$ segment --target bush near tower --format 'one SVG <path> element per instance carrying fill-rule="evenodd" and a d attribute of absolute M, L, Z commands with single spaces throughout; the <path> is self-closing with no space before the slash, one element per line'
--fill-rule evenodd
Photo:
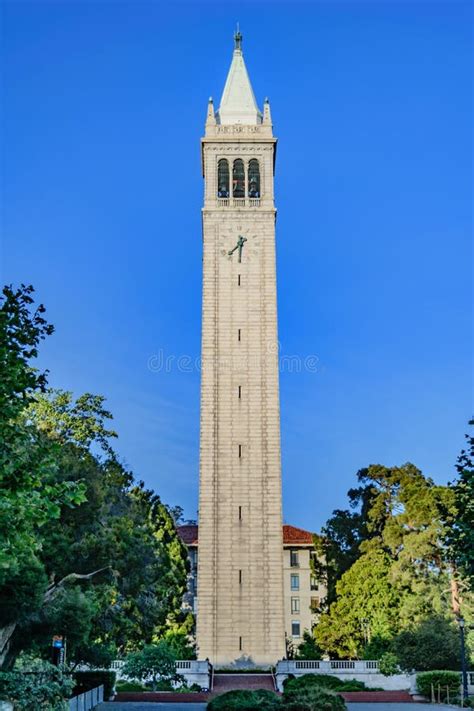
<path fill-rule="evenodd" d="M 283 698 L 270 691 L 262 690 L 251 691 L 247 690 L 237 690 L 228 692 L 217 697 L 210 702 L 207 707 L 208 711 L 341 711 L 345 711 L 346 705 L 343 698 L 329 688 L 324 686 L 324 680 L 320 683 L 308 683 L 307 679 L 313 679 L 314 675 L 306 675 L 300 678 L 307 681 L 293 680 L 301 683 L 294 685 L 286 685 Z M 333 680 L 341 684 L 340 680 Z"/>

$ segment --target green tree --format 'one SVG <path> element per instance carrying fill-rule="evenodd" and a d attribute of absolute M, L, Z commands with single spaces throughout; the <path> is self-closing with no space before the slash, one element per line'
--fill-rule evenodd
<path fill-rule="evenodd" d="M 459 633 L 454 622 L 450 621 L 443 617 L 433 617 L 423 621 L 416 626 L 399 633 L 393 641 L 392 648 L 397 658 L 399 666 L 405 671 L 410 672 L 414 670 L 419 671 L 444 670 L 459 670 L 461 666 Z"/>
<path fill-rule="evenodd" d="M 322 659 L 321 649 L 319 647 L 315 639 L 310 632 L 306 631 L 303 634 L 303 640 L 296 648 L 294 654 L 294 659 L 309 660 L 318 660 Z"/>
<path fill-rule="evenodd" d="M 16 652 L 29 644 L 46 650 L 51 634 L 63 633 L 68 639 L 68 658 L 73 663 L 110 659 L 111 654 L 136 648 L 167 630 L 169 618 L 178 618 L 187 575 L 187 554 L 177 534 L 172 517 L 158 496 L 147 490 L 117 461 L 110 444 L 110 438 L 115 436 L 108 423 L 112 415 L 104 408 L 104 397 L 87 394 L 74 400 L 71 393 L 53 391 L 36 398 L 29 410 L 29 417 L 41 433 L 59 446 L 53 480 L 63 482 L 82 480 L 87 501 L 75 509 L 62 508 L 59 520 L 43 527 L 41 559 L 50 582 L 50 594 L 37 611 L 24 622 L 16 637 Z M 68 614 L 77 605 L 77 614 Z"/>
<path fill-rule="evenodd" d="M 411 463 L 398 467 L 371 466 L 358 472 L 360 487 L 350 491 L 350 502 L 359 502 L 361 516 L 363 521 L 357 559 L 335 584 L 336 601 L 331 604 L 328 612 L 322 615 L 315 633 L 318 642 L 329 654 L 378 657 L 390 649 L 390 640 L 403 630 L 434 616 L 452 618 L 449 590 L 453 580 L 451 559 L 444 541 L 446 526 L 442 513 L 446 511 L 453 515 L 453 492 L 447 487 L 437 486 Z"/>
<path fill-rule="evenodd" d="M 314 575 L 326 585 L 327 593 L 325 604 L 327 608 L 336 600 L 336 583 L 361 555 L 361 543 L 377 534 L 373 526 L 369 526 L 369 520 L 368 516 L 372 500 L 376 493 L 372 486 L 367 485 L 349 490 L 348 495 L 350 509 L 336 509 L 322 529 L 321 534 L 314 535 L 314 546 L 318 555 L 312 558 L 312 567 Z M 358 475 L 360 481 L 367 470 L 361 470 Z"/>
<path fill-rule="evenodd" d="M 168 630 L 165 634 L 163 638 L 169 646 L 177 660 L 196 660 L 196 646 L 194 640 L 187 634 L 185 632 Z"/>
<path fill-rule="evenodd" d="M 166 682 L 182 683 L 185 679 L 176 672 L 176 657 L 172 648 L 165 640 L 163 640 L 153 645 L 147 645 L 139 651 L 130 653 L 127 658 L 124 666 L 122 670 L 123 674 L 133 679 L 146 681 L 150 680 L 152 685 L 152 689 L 155 690 L 159 681 Z"/>
<path fill-rule="evenodd" d="M 60 482 L 52 480 L 56 465 L 57 448 L 54 443 L 41 435 L 25 414 L 30 403 L 46 387 L 46 374 L 35 369 L 32 363 L 37 356 L 40 342 L 53 332 L 53 327 L 44 319 L 44 306 L 33 307 L 33 287 L 23 285 L 16 290 L 9 286 L 4 288 L 0 306 L 0 440 L 2 444 L 0 454 L 0 666 L 6 661 L 12 637 L 19 622 L 37 609 L 48 590 L 47 574 L 39 558 L 41 543 L 40 530 L 51 521 L 58 519 L 62 508 L 77 505 L 85 499 L 82 485 L 76 481 Z"/>
<path fill-rule="evenodd" d="M 451 485 L 454 495 L 454 512 L 446 511 L 447 524 L 446 541 L 449 548 L 450 555 L 457 570 L 468 583 L 472 589 L 474 581 L 474 436 L 466 434 L 467 447 L 459 455 L 456 466 L 458 476 L 456 481 Z M 474 427 L 474 419 L 470 419 L 469 426 Z"/>
<path fill-rule="evenodd" d="M 364 646 L 374 638 L 389 640 L 396 629 L 398 612 L 398 597 L 389 580 L 390 568 L 390 557 L 382 549 L 374 547 L 358 559 L 342 577 L 336 587 L 338 599 L 331 605 L 330 612 L 321 616 L 319 623 L 315 629 L 315 638 L 319 646 L 328 653 L 345 658 L 357 658 L 362 656 Z"/>

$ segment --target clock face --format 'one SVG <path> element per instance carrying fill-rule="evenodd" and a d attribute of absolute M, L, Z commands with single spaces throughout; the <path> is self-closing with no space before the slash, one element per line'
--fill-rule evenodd
<path fill-rule="evenodd" d="M 259 236 L 255 233 L 253 229 L 243 226 L 238 225 L 236 228 L 222 233 L 219 238 L 219 248 L 221 255 L 231 261 L 239 259 L 240 248 L 242 255 L 241 260 L 244 264 L 249 258 L 256 257 L 259 253 L 260 241 Z M 243 244 L 239 247 L 243 237 Z M 232 255 L 228 253 L 232 251 Z"/>

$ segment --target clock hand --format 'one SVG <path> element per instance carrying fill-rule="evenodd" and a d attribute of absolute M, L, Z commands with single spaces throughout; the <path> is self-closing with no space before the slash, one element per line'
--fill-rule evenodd
<path fill-rule="evenodd" d="M 227 253 L 230 257 L 238 248 L 239 250 L 239 263 L 241 262 L 242 250 L 244 244 L 247 240 L 248 239 L 242 236 L 239 236 L 236 246 L 231 250 Z"/>

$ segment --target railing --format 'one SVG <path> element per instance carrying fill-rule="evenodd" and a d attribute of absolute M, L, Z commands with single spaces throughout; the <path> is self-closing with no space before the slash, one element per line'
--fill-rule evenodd
<path fill-rule="evenodd" d="M 261 202 L 260 198 L 217 198 L 217 205 L 220 207 L 238 207 L 238 208 L 247 206 L 250 207 L 260 207 Z"/>
<path fill-rule="evenodd" d="M 327 673 L 346 670 L 358 673 L 363 673 L 378 672 L 379 664 L 378 660 L 286 660 L 279 663 L 280 671 L 283 666 L 288 668 L 289 671 L 312 670 Z"/>
<path fill-rule="evenodd" d="M 330 663 L 331 669 L 355 669 L 355 662 L 353 661 L 331 661 Z"/>
<path fill-rule="evenodd" d="M 309 661 L 304 660 L 306 661 L 296 661 L 295 664 L 296 669 L 319 669 L 320 667 L 320 662 L 318 661 Z"/>
<path fill-rule="evenodd" d="M 89 711 L 104 701 L 104 686 L 102 685 L 70 699 L 68 707 L 69 711 Z"/>
<path fill-rule="evenodd" d="M 111 670 L 115 671 L 119 670 L 124 666 L 125 662 L 124 660 L 115 660 L 111 662 L 110 667 Z"/>
<path fill-rule="evenodd" d="M 178 670 L 191 669 L 191 661 L 177 661 L 176 664 L 176 669 Z"/>

